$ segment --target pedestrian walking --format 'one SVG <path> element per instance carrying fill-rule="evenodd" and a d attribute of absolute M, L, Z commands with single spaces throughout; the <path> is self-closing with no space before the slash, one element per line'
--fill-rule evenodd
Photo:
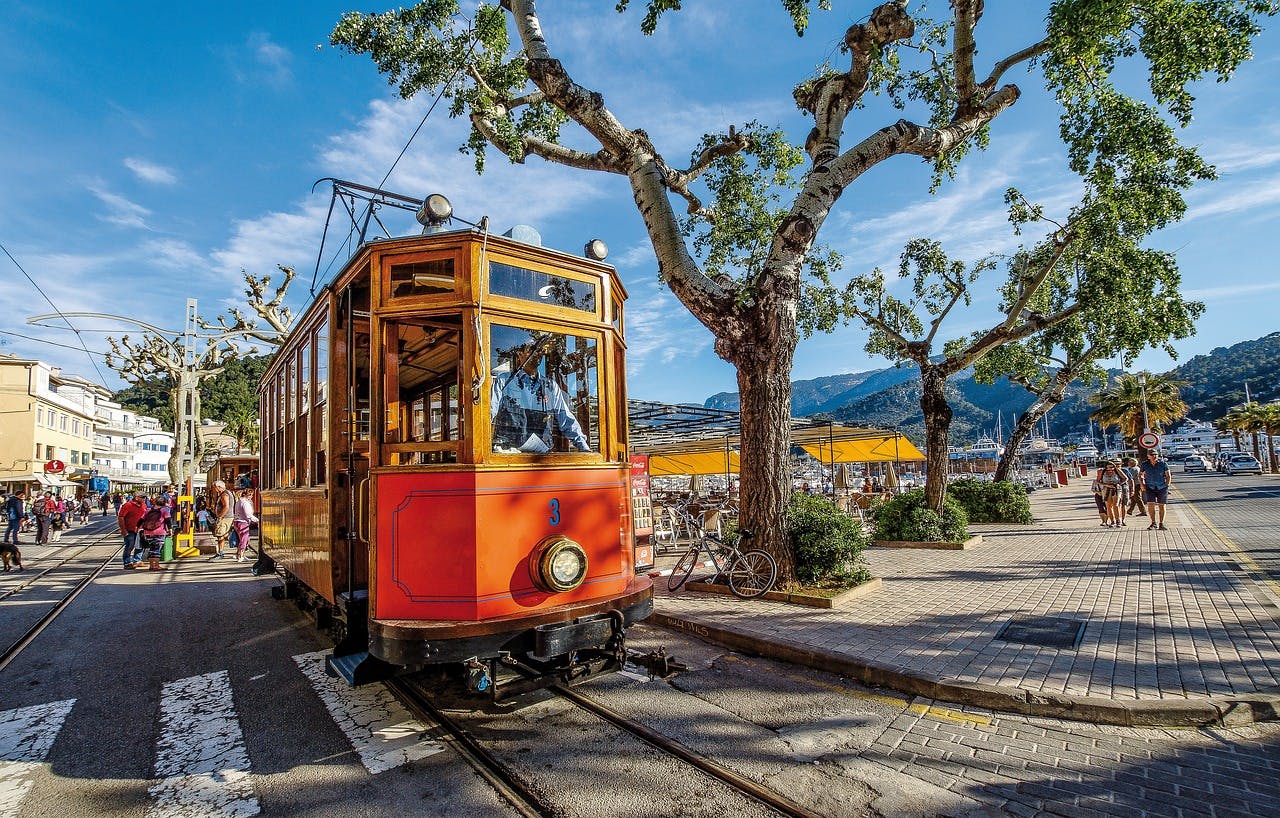
<path fill-rule="evenodd" d="M 1120 472 L 1118 466 L 1114 463 L 1107 463 L 1099 477 L 1103 492 L 1103 498 L 1106 504 L 1108 527 L 1119 527 L 1124 524 L 1120 512 L 1120 494 L 1122 486 L 1127 483 L 1128 478 Z"/>
<path fill-rule="evenodd" d="M 1105 465 L 1096 470 L 1091 488 L 1100 520 L 1100 527 L 1109 527 L 1108 513 L 1101 478 Z"/>
<path fill-rule="evenodd" d="M 62 497 L 51 498 L 47 505 L 50 509 L 49 517 L 50 541 L 55 542 L 60 541 L 62 533 L 67 524 L 66 503 Z"/>
<path fill-rule="evenodd" d="M 35 519 L 36 528 L 35 543 L 40 544 L 47 544 L 49 539 L 49 526 L 51 510 L 53 503 L 51 492 L 46 492 L 41 496 L 37 497 L 33 504 L 32 509 Z"/>
<path fill-rule="evenodd" d="M 224 481 L 219 480 L 215 482 L 209 504 L 213 509 L 215 521 L 214 525 L 215 553 L 211 559 L 221 559 L 224 555 L 223 551 L 227 548 L 233 525 L 234 500 Z"/>
<path fill-rule="evenodd" d="M 118 529 L 124 543 L 123 560 L 123 569 L 137 569 L 137 563 L 141 561 L 139 542 L 140 535 L 139 528 L 143 518 L 148 512 L 144 493 L 140 490 L 135 492 L 131 500 L 127 503 L 123 503 L 117 515 Z"/>
<path fill-rule="evenodd" d="M 99 503 L 101 507 L 102 516 L 107 516 L 108 508 L 110 505 L 110 499 L 108 494 L 105 492 L 99 496 Z"/>
<path fill-rule="evenodd" d="M 1147 459 L 1139 468 L 1144 488 L 1144 500 L 1149 510 L 1150 524 L 1147 530 L 1166 530 L 1164 523 L 1168 492 L 1171 485 L 1171 473 L 1167 462 L 1160 459 L 1157 451 L 1151 449 L 1147 454 Z"/>
<path fill-rule="evenodd" d="M 258 522 L 253 506 L 253 489 L 247 485 L 241 491 L 233 513 L 233 523 L 237 535 L 236 556 L 236 562 L 243 562 L 248 559 L 244 554 L 250 540 L 250 529 L 251 523 Z"/>
<path fill-rule="evenodd" d="M 0 556 L 3 562 L 3 570 L 8 573 L 11 569 L 11 565 L 16 565 L 16 570 L 20 571 L 24 570 L 19 545 L 18 533 L 26 514 L 25 505 L 25 495 L 23 491 L 19 490 L 5 500 L 4 506 L 7 523 L 4 541 L 0 545 Z"/>
<path fill-rule="evenodd" d="M 1132 516 L 1146 516 L 1146 512 L 1143 494 L 1141 476 L 1137 466 L 1137 460 L 1131 457 L 1123 458 L 1122 470 L 1129 476 L 1133 486 L 1131 497 L 1126 513 Z"/>
<path fill-rule="evenodd" d="M 151 498 L 151 506 L 139 521 L 138 528 L 140 540 L 140 551 L 144 553 L 149 565 L 150 570 L 164 570 L 166 566 L 160 565 L 160 555 L 167 529 L 165 514 L 167 508 L 160 495 L 156 495 Z M 136 562 L 141 561 L 141 556 Z"/>

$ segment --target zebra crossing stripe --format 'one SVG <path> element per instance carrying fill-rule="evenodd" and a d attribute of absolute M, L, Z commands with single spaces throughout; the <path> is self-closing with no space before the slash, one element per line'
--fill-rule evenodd
<path fill-rule="evenodd" d="M 327 650 L 293 656 L 300 669 L 310 682 L 370 774 L 377 774 L 444 751 L 444 745 L 422 738 L 428 727 L 416 719 L 398 702 L 384 685 L 375 683 L 353 688 L 326 673 L 324 663 Z"/>
<path fill-rule="evenodd" d="M 149 818 L 245 818 L 259 814 L 260 808 L 250 777 L 249 759 L 232 699 L 229 675 L 225 670 L 166 683 L 161 694 L 160 734 L 156 751 L 155 775 L 158 780 L 148 788 L 153 801 L 146 813 Z"/>
<path fill-rule="evenodd" d="M 33 784 L 32 775 L 45 760 L 54 741 L 76 699 L 60 701 L 0 712 L 0 818 L 13 818 L 17 816 L 24 800 Z"/>

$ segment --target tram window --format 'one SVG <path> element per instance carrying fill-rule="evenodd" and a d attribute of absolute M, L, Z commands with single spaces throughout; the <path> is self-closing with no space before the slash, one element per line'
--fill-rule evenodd
<path fill-rule="evenodd" d="M 313 347 L 315 351 L 315 360 L 314 375 L 315 381 L 314 398 L 315 408 L 313 420 L 314 425 L 312 437 L 315 442 L 313 453 L 314 460 L 313 475 L 313 484 L 318 486 L 325 485 L 327 481 L 328 415 L 328 356 L 329 350 L 328 325 L 327 321 L 321 323 L 315 331 L 313 338 Z"/>
<path fill-rule="evenodd" d="M 489 365 L 491 373 L 490 415 L 493 426 L 493 451 L 503 453 L 600 452 L 600 405 L 598 391 L 597 340 L 592 338 L 493 324 L 490 329 Z"/>
<path fill-rule="evenodd" d="M 455 280 L 454 260 L 449 258 L 401 264 L 392 264 L 389 269 L 390 291 L 392 297 L 402 297 L 453 293 Z"/>
<path fill-rule="evenodd" d="M 461 408 L 458 404 L 462 333 L 460 317 L 407 320 L 388 324 L 386 328 L 385 359 L 385 420 L 382 439 L 387 443 L 428 444 L 458 440 L 461 428 L 458 419 Z M 445 451 L 436 448 L 429 451 L 401 451 L 396 453 L 398 464 L 456 462 L 457 450 Z"/>
<path fill-rule="evenodd" d="M 592 282 L 578 280 L 559 275 L 526 269 L 499 262 L 490 262 L 489 293 L 535 302 L 554 305 L 592 313 L 596 313 L 597 297 L 597 285 Z"/>

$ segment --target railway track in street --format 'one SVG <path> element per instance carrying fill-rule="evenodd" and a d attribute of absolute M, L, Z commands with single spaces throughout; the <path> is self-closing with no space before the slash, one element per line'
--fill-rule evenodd
<path fill-rule="evenodd" d="M 422 682 L 402 677 L 388 682 L 388 686 L 407 707 L 426 723 L 438 725 L 444 734 L 443 740 L 496 789 L 524 817 L 563 815 L 563 810 L 540 795 L 536 783 L 491 752 L 464 725 L 437 706 L 431 689 Z M 689 796 L 698 795 L 703 789 L 693 784 L 699 774 L 709 777 L 743 798 L 789 818 L 818 818 L 819 814 L 693 750 L 684 744 L 627 717 L 597 700 L 562 685 L 554 685 L 547 691 L 636 739 L 665 756 L 697 771 L 694 775 L 683 779 Z"/>
<path fill-rule="evenodd" d="M 97 536 L 93 541 L 82 546 L 75 553 L 60 559 L 5 591 L 0 597 L 0 604 L 13 599 L 42 581 L 53 577 L 62 568 L 78 559 L 91 549 L 110 545 L 110 551 L 105 559 L 81 578 L 32 625 L 17 639 L 0 651 L 0 672 L 4 669 L 62 613 L 68 608 L 78 595 L 102 573 L 116 558 L 117 547 L 115 531 L 108 530 Z"/>

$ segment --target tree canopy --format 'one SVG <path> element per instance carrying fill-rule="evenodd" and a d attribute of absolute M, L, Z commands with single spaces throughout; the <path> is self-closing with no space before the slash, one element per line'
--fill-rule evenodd
<path fill-rule="evenodd" d="M 1275 13 L 1275 2 L 1258 0 L 1057 0 L 1049 4 L 1044 29 L 992 57 L 980 44 L 983 0 L 952 0 L 944 17 L 935 20 L 899 1 L 880 4 L 845 30 L 839 59 L 796 81 L 792 99 L 813 123 L 807 134 L 791 135 L 754 119 L 709 129 L 682 159 L 661 154 L 642 125 L 624 124 L 600 93 L 581 83 L 556 56 L 554 29 L 544 25 L 534 0 L 479 4 L 468 20 L 454 0 L 425 0 L 407 10 L 344 14 L 331 36 L 332 44 L 369 56 L 405 99 L 425 90 L 438 91 L 472 125 L 467 147 L 482 170 L 490 146 L 519 164 L 534 156 L 572 168 L 626 177 L 656 255 L 660 279 L 715 337 L 715 352 L 736 368 L 741 399 L 743 520 L 777 556 L 785 579 L 792 571 L 783 536 L 789 480 L 789 387 L 805 284 L 834 289 L 841 259 L 820 245 L 818 236 L 843 193 L 872 169 L 897 156 L 917 156 L 933 164 L 935 187 L 947 183 L 966 154 L 989 146 L 992 123 L 1024 93 L 1012 79 L 1034 70 L 1057 104 L 1069 167 L 1082 181 L 1080 203 L 1041 241 L 1032 240 L 1012 267 L 996 342 L 1016 340 L 1048 325 L 1033 318 L 1070 314 L 1103 288 L 1133 292 L 1142 284 L 1123 264 L 1149 232 L 1182 215 L 1182 189 L 1213 174 L 1193 149 L 1178 142 L 1175 128 L 1189 122 L 1193 109 L 1192 84 L 1205 77 L 1225 78 L 1248 57 L 1260 17 Z M 905 255 L 920 269 L 955 278 L 921 294 L 943 306 L 991 264 L 979 261 L 956 268 L 928 242 L 909 246 Z M 1100 235 L 1114 278 L 1077 287 L 1061 257 Z M 884 317 L 875 273 L 848 288 L 849 299 L 813 298 L 812 303 L 860 306 L 844 315 Z M 1011 210 L 1015 227 L 1046 224 L 1043 208 L 1018 196 Z M 813 1 L 781 0 L 797 36 L 807 29 Z M 882 95 L 898 110 L 891 121 L 866 121 L 867 96 Z M 676 0 L 646 2 L 641 29 L 652 33 Z M 1130 93 L 1119 79 L 1136 69 L 1147 75 L 1146 87 Z M 780 49 L 793 32 L 777 35 Z"/>

